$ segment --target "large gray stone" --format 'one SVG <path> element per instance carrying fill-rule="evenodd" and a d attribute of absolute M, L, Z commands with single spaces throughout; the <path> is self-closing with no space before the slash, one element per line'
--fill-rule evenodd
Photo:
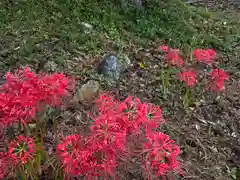
<path fill-rule="evenodd" d="M 115 80 L 119 79 L 120 75 L 120 71 L 121 71 L 118 59 L 116 55 L 112 54 L 109 55 L 105 57 L 104 58 L 101 62 L 98 67 L 98 71 L 99 73 L 111 78 L 113 78 Z"/>
<path fill-rule="evenodd" d="M 125 71 L 131 63 L 130 59 L 125 55 L 121 55 L 121 54 L 117 56 L 113 54 L 112 54 L 105 56 L 103 60 L 101 62 L 98 67 L 98 71 L 101 75 L 102 74 L 107 77 L 112 79 L 113 80 L 118 80 L 120 77 L 121 72 Z"/>

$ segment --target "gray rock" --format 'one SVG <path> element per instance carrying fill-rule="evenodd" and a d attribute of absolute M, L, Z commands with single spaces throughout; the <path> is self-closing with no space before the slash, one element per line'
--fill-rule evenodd
<path fill-rule="evenodd" d="M 125 55 L 119 55 L 117 58 L 117 56 L 113 54 L 109 54 L 111 55 L 106 56 L 99 65 L 98 68 L 98 72 L 113 80 L 118 80 L 120 77 L 120 73 L 127 69 L 131 64 L 131 62 L 129 58 Z"/>
<path fill-rule="evenodd" d="M 112 54 L 107 56 L 106 56 L 99 65 L 98 67 L 98 71 L 99 73 L 111 78 L 113 78 L 115 80 L 119 79 L 120 75 L 120 70 L 121 72 L 120 65 L 120 64 L 118 60 L 117 56 L 116 56 Z"/>

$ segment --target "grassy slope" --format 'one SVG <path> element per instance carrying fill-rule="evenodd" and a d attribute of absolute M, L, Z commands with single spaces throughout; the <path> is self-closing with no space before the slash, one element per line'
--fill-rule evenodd
<path fill-rule="evenodd" d="M 53 60 L 60 64 L 80 52 L 91 54 L 95 54 L 100 53 L 106 40 L 111 42 L 112 46 L 115 50 L 125 51 L 128 47 L 129 41 L 133 41 L 137 46 L 142 46 L 152 40 L 168 40 L 172 46 L 194 47 L 209 46 L 220 49 L 231 50 L 231 46 L 240 39 L 240 33 L 237 22 L 232 18 L 221 18 L 204 10 L 196 10 L 195 8 L 186 6 L 178 0 L 168 0 L 156 2 L 158 0 L 151 0 L 146 9 L 142 11 L 131 8 L 123 8 L 112 0 L 57 0 L 57 2 L 52 0 L 23 0 L 12 3 L 0 2 L 0 63 L 1 67 L 7 68 L 26 63 L 39 62 L 43 63 L 49 60 Z M 94 31 L 90 34 L 83 33 L 83 28 L 80 22 L 86 22 L 92 25 Z"/>

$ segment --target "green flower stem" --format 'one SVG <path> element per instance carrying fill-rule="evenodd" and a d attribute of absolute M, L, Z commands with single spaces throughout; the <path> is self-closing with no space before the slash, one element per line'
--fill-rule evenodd
<path fill-rule="evenodd" d="M 29 162 L 26 169 L 27 169 L 28 175 L 29 175 L 31 180 L 34 180 L 35 178 L 34 179 L 35 175 L 34 176 L 35 172 L 34 167 L 31 160 L 30 162 L 29 160 Z"/>
<path fill-rule="evenodd" d="M 19 176 L 21 180 L 27 180 L 27 178 L 25 174 L 24 165 L 20 164 L 22 165 L 19 165 Z"/>
<path fill-rule="evenodd" d="M 164 96 L 166 96 L 168 91 L 169 84 L 170 78 L 170 73 L 169 69 L 165 69 L 167 70 L 162 70 L 161 73 L 162 84 L 163 88 L 163 92 Z"/>
<path fill-rule="evenodd" d="M 44 144 L 44 136 L 45 138 L 44 126 L 43 128 L 41 124 L 38 119 L 37 121 L 36 119 L 36 136 L 37 138 L 39 134 L 40 136 L 40 140 L 41 144 Z"/>
<path fill-rule="evenodd" d="M 53 117 L 52 121 L 53 123 L 52 127 L 54 132 L 57 130 L 57 121 L 55 117 Z"/>

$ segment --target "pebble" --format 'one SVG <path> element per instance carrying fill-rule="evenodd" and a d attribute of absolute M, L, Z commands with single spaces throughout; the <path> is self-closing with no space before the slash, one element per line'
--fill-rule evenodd
<path fill-rule="evenodd" d="M 93 80 L 89 80 L 86 84 L 82 85 L 80 89 L 77 92 L 75 96 L 76 100 L 81 102 L 84 103 L 89 103 L 93 101 L 94 101 L 94 99 L 98 96 L 100 88 L 100 85 L 98 81 Z"/>

